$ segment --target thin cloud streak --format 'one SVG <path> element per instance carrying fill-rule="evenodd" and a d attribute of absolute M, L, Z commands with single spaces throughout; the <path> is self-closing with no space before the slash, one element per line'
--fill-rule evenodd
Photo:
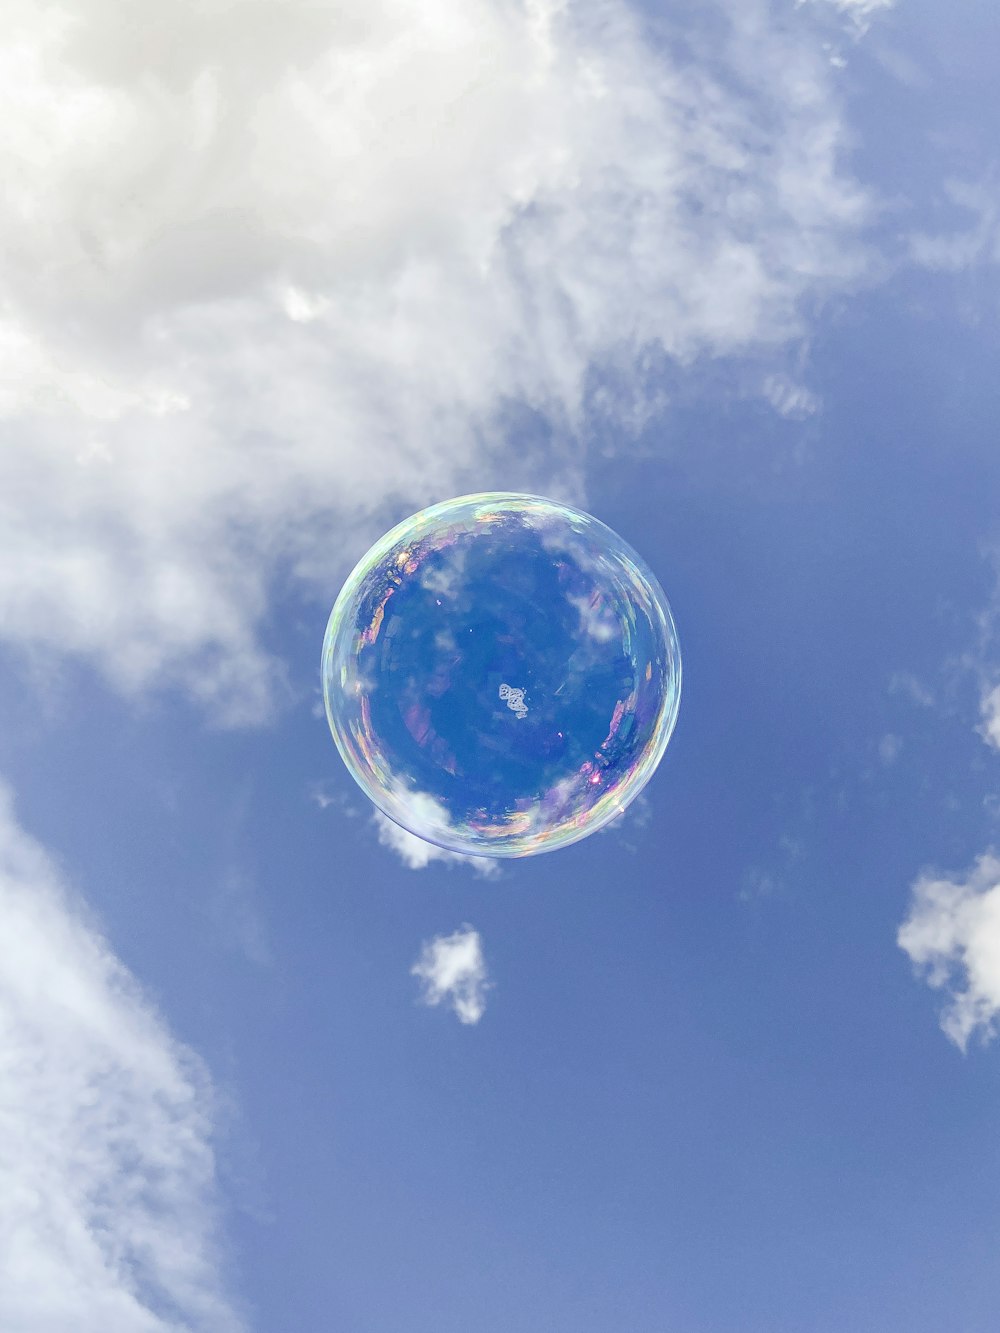
<path fill-rule="evenodd" d="M 0 789 L 0 1023 L 0 1327 L 22 1333 L 163 1333 L 237 1333 L 246 1327 L 225 1293 L 212 1146 L 212 1098 L 208 1075 L 195 1054 L 175 1040 L 65 886 L 47 854 L 16 824 L 8 791 Z"/>
<path fill-rule="evenodd" d="M 981 699 L 981 736 L 994 748 L 1000 750 L 1000 683 L 989 689 L 984 686 Z"/>

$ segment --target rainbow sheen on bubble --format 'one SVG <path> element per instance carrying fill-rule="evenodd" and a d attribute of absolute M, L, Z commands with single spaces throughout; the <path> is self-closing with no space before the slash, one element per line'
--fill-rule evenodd
<path fill-rule="evenodd" d="M 322 672 L 327 716 L 336 744 L 351 774 L 378 808 L 409 832 L 451 851 L 490 857 L 522 856 L 563 847 L 596 831 L 618 816 L 646 784 L 664 753 L 676 720 L 681 686 L 681 656 L 670 608 L 657 580 L 636 552 L 606 525 L 578 510 L 530 495 L 485 492 L 434 505 L 405 520 L 375 544 L 351 573 L 334 606 L 324 641 Z"/>

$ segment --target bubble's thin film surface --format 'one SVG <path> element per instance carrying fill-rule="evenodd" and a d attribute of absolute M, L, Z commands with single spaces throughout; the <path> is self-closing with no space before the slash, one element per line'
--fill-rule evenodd
<path fill-rule="evenodd" d="M 681 687 L 680 651 L 671 612 L 657 580 L 634 550 L 607 526 L 581 511 L 530 495 L 485 492 L 434 505 L 405 520 L 374 545 L 350 575 L 337 600 L 326 632 L 322 667 L 326 710 L 332 733 L 348 769 L 376 806 L 410 832 L 449 850 L 490 857 L 522 856 L 568 845 L 608 824 L 633 800 L 657 768 L 676 721 Z"/>

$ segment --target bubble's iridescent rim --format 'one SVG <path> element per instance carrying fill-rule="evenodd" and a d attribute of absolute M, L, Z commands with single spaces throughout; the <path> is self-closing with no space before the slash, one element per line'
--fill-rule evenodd
<path fill-rule="evenodd" d="M 425 508 L 399 522 L 367 551 L 347 578 L 335 602 L 325 632 L 321 667 L 326 715 L 334 741 L 349 773 L 377 808 L 398 825 L 426 841 L 458 853 L 490 859 L 516 858 L 568 846 L 609 824 L 639 795 L 660 763 L 676 725 L 681 696 L 682 662 L 679 639 L 670 606 L 658 579 L 640 555 L 616 532 L 587 512 L 529 493 L 485 492 L 456 497 Z M 556 514 L 577 529 L 606 531 L 637 585 L 642 588 L 658 620 L 673 660 L 672 688 L 667 689 L 653 729 L 655 744 L 638 760 L 627 779 L 602 795 L 589 809 L 554 826 L 512 837 L 488 849 L 476 841 L 478 830 L 462 825 L 442 827 L 437 819 L 420 828 L 407 809 L 407 798 L 376 753 L 366 748 L 365 755 L 372 776 L 358 771 L 356 760 L 331 699 L 332 666 L 343 632 L 357 632 L 354 623 L 358 592 L 371 572 L 397 547 L 416 543 L 463 507 L 474 522 L 486 522 L 500 509 L 510 512 Z"/>

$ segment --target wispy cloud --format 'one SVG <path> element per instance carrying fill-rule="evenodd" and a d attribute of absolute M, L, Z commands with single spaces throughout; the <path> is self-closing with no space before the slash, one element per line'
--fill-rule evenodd
<path fill-rule="evenodd" d="M 889 679 L 889 693 L 900 694 L 922 708 L 939 708 L 944 715 L 961 715 L 988 746 L 1000 750 L 1000 548 L 994 542 L 982 542 L 982 556 L 993 571 L 993 586 L 979 610 L 970 617 L 963 608 L 962 620 L 971 624 L 964 643 L 945 660 L 934 691 L 908 672 L 897 672 Z"/>
<path fill-rule="evenodd" d="M 867 32 L 875 18 L 893 8 L 896 0 L 796 0 L 797 5 L 810 4 L 820 7 L 824 7 L 838 15 L 848 23 L 855 34 L 860 36 Z"/>
<path fill-rule="evenodd" d="M 468 864 L 477 874 L 485 878 L 496 878 L 500 872 L 496 860 L 484 857 L 471 856 L 446 850 L 415 835 L 394 822 L 381 812 L 376 810 L 374 817 L 380 843 L 396 854 L 408 868 L 416 870 L 423 869 L 434 862 L 452 865 Z"/>
<path fill-rule="evenodd" d="M 984 739 L 993 747 L 1000 750 L 1000 683 L 990 688 L 983 686 L 980 704 L 981 718 L 981 733 Z"/>
<path fill-rule="evenodd" d="M 803 420 L 820 411 L 821 402 L 818 396 L 804 385 L 783 374 L 774 373 L 764 378 L 763 391 L 765 397 L 779 414 L 789 420 Z"/>
<path fill-rule="evenodd" d="M 901 694 L 912 703 L 922 708 L 933 707 L 935 700 L 931 692 L 916 676 L 908 672 L 896 672 L 889 678 L 889 694 Z"/>
<path fill-rule="evenodd" d="M 951 180 L 944 185 L 944 197 L 954 211 L 959 224 L 947 230 L 917 233 L 911 238 L 910 249 L 913 261 L 928 269 L 951 272 L 997 263 L 1000 259 L 1000 189 L 994 180 L 988 178 L 979 181 Z"/>
<path fill-rule="evenodd" d="M 924 873 L 913 886 L 910 914 L 898 933 L 898 942 L 933 988 L 944 990 L 948 997 L 940 1022 L 948 1037 L 963 1051 L 976 1031 L 986 1040 L 995 1037 L 1000 1006 L 1000 860 L 992 852 L 980 856 L 965 877 L 954 879 Z"/>
<path fill-rule="evenodd" d="M 881 738 L 878 745 L 878 756 L 884 766 L 889 767 L 895 762 L 903 748 L 903 741 L 901 736 L 893 733 L 886 733 Z"/>
<path fill-rule="evenodd" d="M 487 990 L 490 986 L 479 934 L 467 924 L 449 936 L 439 936 L 423 946 L 420 957 L 410 972 L 422 983 L 421 1000 L 432 1007 L 446 1001 L 463 1024 L 473 1025 L 479 1022 L 485 1011 Z"/>
<path fill-rule="evenodd" d="M 47 855 L 15 822 L 9 793 L 0 787 L 0 1085 L 0 1327 L 24 1333 L 176 1333 L 181 1328 L 202 1333 L 233 1333 L 245 1327 L 226 1296 L 220 1274 L 218 1212 L 212 1147 L 212 1096 L 207 1074 L 195 1054 L 175 1040 L 67 889 Z"/>
<path fill-rule="evenodd" d="M 788 893 L 789 878 L 804 856 L 805 849 L 801 840 L 783 832 L 778 838 L 776 853 L 772 855 L 768 865 L 756 865 L 748 867 L 742 878 L 742 883 L 737 895 L 740 901 L 748 904 L 761 902 Z"/>
<path fill-rule="evenodd" d="M 311 784 L 308 794 L 311 801 L 322 811 L 333 808 L 348 819 L 357 818 L 362 813 L 361 806 L 362 799 L 359 793 L 357 803 L 341 791 L 332 789 L 326 781 L 318 781 Z"/>
<path fill-rule="evenodd" d="M 615 818 L 598 831 L 601 836 L 610 835 L 619 839 L 622 847 L 631 854 L 636 854 L 645 836 L 645 831 L 653 820 L 654 810 L 648 795 L 643 790 Z"/>
<path fill-rule="evenodd" d="M 316 5 L 310 0 L 261 0 L 250 7 L 181 0 L 128 25 L 113 0 L 79 0 L 69 10 L 19 3 L 5 20 L 0 60 L 0 284 L 0 413 L 11 426 L 0 462 L 0 634 L 18 646 L 86 658 L 125 692 L 171 683 L 187 689 L 224 723 L 260 721 L 287 689 L 261 633 L 274 577 L 287 571 L 325 599 L 391 512 L 465 489 L 505 484 L 580 498 L 584 463 L 573 442 L 584 428 L 595 367 L 613 368 L 620 393 L 601 410 L 639 421 L 650 365 L 774 350 L 801 334 L 817 298 L 861 279 L 867 200 L 846 165 L 849 146 L 821 32 L 805 10 L 772 26 L 762 5 L 717 2 L 701 36 L 687 15 L 676 53 L 668 23 L 652 44 L 629 7 L 615 0 L 574 7 L 544 0 L 505 5 L 469 0 Z M 523 403 L 546 425 L 546 449 L 508 451 L 505 412 Z"/>
<path fill-rule="evenodd" d="M 994 584 L 991 595 L 976 619 L 977 636 L 973 647 L 957 661 L 960 672 L 970 672 L 977 680 L 979 697 L 979 718 L 978 733 L 988 745 L 1000 750 L 1000 548 L 988 547 L 985 554 L 994 571 Z"/>
<path fill-rule="evenodd" d="M 223 944 L 250 962 L 262 967 L 270 966 L 273 961 L 269 933 L 253 877 L 234 866 L 230 866 L 214 886 L 208 898 L 208 909 Z"/>
<path fill-rule="evenodd" d="M 914 882 L 909 914 L 898 932 L 898 942 L 930 984 L 948 995 L 940 1026 L 963 1051 L 975 1033 L 987 1041 L 996 1035 L 1000 1003 L 1000 859 L 991 849 L 979 856 L 963 877 L 925 872 Z M 971 693 L 978 698 L 978 724 L 974 729 L 990 747 L 1000 748 L 1000 550 L 986 546 L 983 553 L 994 569 L 995 583 L 990 595 L 974 619 L 974 633 L 967 649 L 948 660 L 943 688 L 933 694 L 913 676 L 904 673 L 893 676 L 889 687 L 921 707 L 942 706 L 949 715 L 959 712 L 967 726 Z M 982 799 L 982 809 L 994 815 L 995 795 L 989 791 Z M 960 808 L 956 796 L 948 795 L 945 803 L 950 810 Z"/>

